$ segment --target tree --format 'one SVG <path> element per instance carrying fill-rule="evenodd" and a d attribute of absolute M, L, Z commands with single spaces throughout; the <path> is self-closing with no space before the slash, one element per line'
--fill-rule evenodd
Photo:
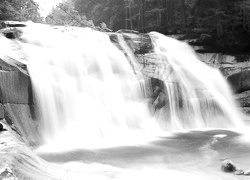
<path fill-rule="evenodd" d="M 85 16 L 88 18 L 86 19 L 91 19 L 94 23 L 94 24 L 98 25 L 104 22 L 108 27 L 108 28 L 116 30 L 123 28 L 124 28 L 125 24 L 125 4 L 124 0 L 94 0 L 96 1 L 90 0 L 72 0 L 73 3 L 76 11 L 78 11 L 81 16 Z"/>
<path fill-rule="evenodd" d="M 168 19 L 169 25 L 173 27 L 175 24 L 175 0 L 169 0 L 168 3 Z"/>
<path fill-rule="evenodd" d="M 185 29 L 186 27 L 186 13 L 185 0 L 180 0 L 181 18 L 182 25 Z"/>
<path fill-rule="evenodd" d="M 114 30 L 117 30 L 125 28 L 135 30 L 142 32 L 159 31 L 165 34 L 187 33 L 199 35 L 203 33 L 212 35 L 216 40 L 219 45 L 223 46 L 226 44 L 233 47 L 234 44 L 239 44 L 249 39 L 243 37 L 248 37 L 250 28 L 250 4 L 249 0 L 94 0 L 67 0 L 59 7 L 55 8 L 49 16 L 51 23 L 82 26 L 79 22 L 86 21 L 93 25 L 93 23 L 97 25 L 101 24 Z M 92 21 L 87 21 L 88 18 Z"/>
<path fill-rule="evenodd" d="M 25 21 L 30 20 L 34 22 L 41 22 L 42 20 L 42 19 L 38 11 L 38 4 L 32 0 L 3 0 L 1 1 L 0 2 L 0 20 L 8 20 Z"/>
<path fill-rule="evenodd" d="M 87 18 L 86 17 L 79 14 L 78 11 L 75 10 L 73 2 L 70 0 L 66 0 L 64 1 L 52 9 L 51 13 L 46 17 L 46 23 L 54 25 L 72 26 L 83 27 L 88 27 L 102 31 L 111 31 L 107 26 L 105 23 L 100 23 L 100 25 L 99 26 L 95 26 L 92 20 L 87 20 Z"/>
<path fill-rule="evenodd" d="M 85 23 L 87 24 L 89 23 L 89 26 L 94 26 L 92 22 L 92 24 L 89 22 L 87 23 L 87 21 L 86 17 L 82 16 L 80 16 L 78 12 L 74 10 L 74 7 L 71 1 L 64 1 L 52 9 L 51 13 L 46 17 L 46 21 L 48 24 L 59 25 L 79 26 L 81 26 Z"/>

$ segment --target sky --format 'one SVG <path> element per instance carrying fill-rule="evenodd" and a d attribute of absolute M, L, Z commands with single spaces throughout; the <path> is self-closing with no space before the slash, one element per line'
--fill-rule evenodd
<path fill-rule="evenodd" d="M 63 0 L 33 0 L 39 4 L 39 9 L 40 7 L 39 13 L 42 15 L 40 16 L 46 17 L 50 12 L 52 8 L 62 1 Z"/>

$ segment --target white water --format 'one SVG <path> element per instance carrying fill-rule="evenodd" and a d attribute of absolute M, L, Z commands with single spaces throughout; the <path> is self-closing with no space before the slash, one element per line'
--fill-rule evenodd
<path fill-rule="evenodd" d="M 167 101 L 167 105 L 163 108 L 159 114 L 158 120 L 164 129 L 178 129 L 201 128 L 207 127 L 211 128 L 226 127 L 234 127 L 241 126 L 241 120 L 229 86 L 226 82 L 219 70 L 210 67 L 199 60 L 194 51 L 187 44 L 165 36 L 155 32 L 150 33 L 155 47 L 155 51 L 163 62 L 164 60 L 168 66 L 167 71 L 171 71 L 171 73 L 164 71 L 159 74 L 159 78 L 163 80 L 166 86 L 165 94 Z M 168 120 L 166 122 L 166 116 Z"/>
<path fill-rule="evenodd" d="M 24 49 L 28 47 L 29 63 L 28 69 L 31 78 L 40 120 L 39 131 L 45 143 L 50 145 L 49 151 L 57 151 L 80 148 L 93 148 L 117 145 L 142 143 L 165 130 L 175 130 L 195 128 L 235 127 L 242 124 L 240 119 L 229 88 L 222 76 L 217 70 L 211 68 L 199 61 L 190 47 L 185 44 L 157 33 L 150 34 L 155 47 L 154 51 L 164 63 L 170 66 L 171 72 L 163 72 L 159 78 L 165 82 L 165 97 L 167 104 L 153 115 L 149 111 L 147 102 L 144 98 L 145 87 L 142 86 L 148 83 L 142 80 L 131 66 L 131 62 L 136 62 L 136 58 L 127 47 L 124 51 L 131 54 L 127 56 L 110 42 L 108 35 L 86 28 L 81 28 L 68 31 L 64 29 L 52 29 L 42 25 L 39 27 L 33 27 L 27 28 L 22 37 L 28 44 L 23 44 Z M 125 42 L 120 39 L 123 48 Z M 37 36 L 37 31 L 41 31 L 40 36 Z"/>
<path fill-rule="evenodd" d="M 151 133 L 159 132 L 159 128 L 155 120 L 150 115 L 142 93 L 140 88 L 141 84 L 138 80 L 123 53 L 116 48 L 110 41 L 108 35 L 85 28 L 76 30 L 71 32 L 61 32 L 57 30 L 52 30 L 49 35 L 42 38 L 33 37 L 30 41 L 31 32 L 24 34 L 23 39 L 28 37 L 29 43 L 38 44 L 34 47 L 30 56 L 29 72 L 31 77 L 41 121 L 39 128 L 45 142 L 54 144 L 58 149 L 103 146 L 104 138 L 111 140 L 115 144 L 123 143 L 131 138 L 136 141 L 140 135 L 134 135 L 145 131 Z M 67 141 L 67 146 L 64 145 Z"/>

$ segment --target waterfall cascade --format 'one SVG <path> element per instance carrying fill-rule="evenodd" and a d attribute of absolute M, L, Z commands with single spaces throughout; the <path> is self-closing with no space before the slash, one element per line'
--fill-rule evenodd
<path fill-rule="evenodd" d="M 176 129 L 191 128 L 201 128 L 208 127 L 212 128 L 223 127 L 230 127 L 240 125 L 241 120 L 229 86 L 218 69 L 214 69 L 200 61 L 192 48 L 185 43 L 178 41 L 155 32 L 150 33 L 155 47 L 154 50 L 166 67 L 159 74 L 159 79 L 162 79 L 165 85 L 165 92 L 164 92 L 167 103 L 160 113 L 158 118 L 164 128 L 172 128 Z M 169 120 L 165 120 L 167 116 Z"/>
<path fill-rule="evenodd" d="M 63 146 L 81 146 L 81 144 L 93 145 L 97 139 L 104 137 L 116 139 L 116 143 L 127 140 L 129 141 L 136 140 L 137 135 L 149 133 L 155 135 L 162 130 L 175 130 L 193 128 L 218 127 L 224 127 L 240 125 L 241 121 L 231 94 L 230 89 L 220 73 L 216 70 L 199 61 L 194 52 L 188 45 L 155 32 L 149 33 L 154 47 L 152 52 L 144 55 L 156 57 L 152 75 L 148 74 L 148 69 L 141 66 L 137 58 L 126 44 L 125 39 L 117 38 L 122 50 L 112 44 L 107 34 L 86 28 L 80 28 L 68 31 L 64 29 L 51 29 L 42 25 L 35 30 L 31 27 L 24 32 L 22 38 L 25 43 L 21 44 L 28 55 L 29 63 L 28 67 L 35 96 L 35 101 L 40 119 L 39 129 L 44 141 L 53 143 L 57 142 Z M 161 92 L 156 101 L 164 101 L 164 106 L 159 110 L 149 112 L 146 90 L 150 89 L 148 78 L 143 79 L 143 76 L 156 77 L 164 82 Z M 42 31 L 39 36 L 36 35 L 38 30 Z M 104 141 L 98 141 L 99 144 Z"/>

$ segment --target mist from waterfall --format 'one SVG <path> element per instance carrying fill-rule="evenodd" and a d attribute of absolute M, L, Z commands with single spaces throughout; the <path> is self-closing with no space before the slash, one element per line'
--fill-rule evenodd
<path fill-rule="evenodd" d="M 73 148 L 91 147 L 101 147 L 108 144 L 119 145 L 126 143 L 137 143 L 150 137 L 156 136 L 164 130 L 179 130 L 193 128 L 201 128 L 234 127 L 242 124 L 229 87 L 220 73 L 199 61 L 195 54 L 188 45 L 157 33 L 150 33 L 154 47 L 154 52 L 163 64 L 156 68 L 160 69 L 159 77 L 164 83 L 164 90 L 162 94 L 165 104 L 162 108 L 153 112 L 149 110 L 152 105 L 148 103 L 146 92 L 151 90 L 149 78 L 143 78 L 144 69 L 140 65 L 130 49 L 126 48 L 126 42 L 120 39 L 118 43 L 122 43 L 123 51 L 119 50 L 110 40 L 107 34 L 86 28 L 77 28 L 68 31 L 64 29 L 53 29 L 41 26 L 42 32 L 40 36 L 36 36 L 34 29 L 26 30 L 21 38 L 29 44 L 23 44 L 24 50 L 26 47 L 29 61 L 28 69 L 32 82 L 35 98 L 35 102 L 40 123 L 38 128 L 43 140 L 47 144 L 53 144 L 54 150 Z"/>

